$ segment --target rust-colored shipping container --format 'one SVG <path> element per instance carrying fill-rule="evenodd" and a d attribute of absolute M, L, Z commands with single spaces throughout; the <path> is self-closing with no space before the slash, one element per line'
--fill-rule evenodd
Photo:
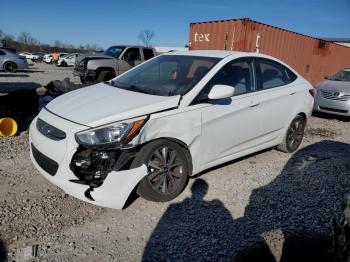
<path fill-rule="evenodd" d="M 299 72 L 305 78 L 315 85 L 326 76 L 333 74 L 347 66 L 350 66 L 350 48 L 320 39 L 297 33 L 244 18 L 245 19 L 237 19 L 217 21 L 193 23 L 190 24 L 190 37 L 189 50 L 227 50 L 253 52 L 258 52 L 276 57 L 285 62 Z"/>

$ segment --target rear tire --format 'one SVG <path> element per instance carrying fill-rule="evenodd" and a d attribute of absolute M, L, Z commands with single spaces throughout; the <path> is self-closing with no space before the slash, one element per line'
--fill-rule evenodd
<path fill-rule="evenodd" d="M 99 72 L 97 77 L 96 79 L 97 83 L 102 82 L 104 82 L 110 80 L 115 77 L 115 73 L 112 71 L 106 70 L 102 70 L 104 71 Z"/>
<path fill-rule="evenodd" d="M 62 61 L 61 64 L 62 67 L 67 67 L 67 63 L 64 61 Z"/>
<path fill-rule="evenodd" d="M 147 166 L 148 174 L 139 183 L 136 191 L 138 195 L 147 200 L 158 202 L 164 202 L 169 201 L 175 198 L 183 191 L 187 184 L 189 176 L 192 171 L 191 159 L 188 151 L 177 143 L 164 139 L 160 139 L 149 143 L 144 146 L 137 155 L 131 164 L 131 168 L 135 168 L 144 164 Z"/>
<path fill-rule="evenodd" d="M 16 72 L 17 68 L 17 65 L 13 62 L 6 62 L 4 66 L 4 71 L 7 72 L 12 72 L 12 73 Z"/>
<path fill-rule="evenodd" d="M 306 121 L 302 116 L 298 115 L 293 120 L 288 128 L 283 141 L 280 145 L 276 146 L 278 150 L 286 153 L 291 153 L 295 151 L 300 145 L 302 141 L 304 133 L 306 122 Z"/>

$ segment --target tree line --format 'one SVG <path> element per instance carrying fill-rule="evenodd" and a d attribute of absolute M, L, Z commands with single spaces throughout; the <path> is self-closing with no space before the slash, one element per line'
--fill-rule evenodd
<path fill-rule="evenodd" d="M 64 43 L 59 40 L 56 40 L 53 45 L 42 43 L 36 38 L 30 35 L 29 33 L 25 32 L 20 33 L 17 37 L 11 35 L 4 32 L 0 28 L 0 46 L 12 48 L 19 52 L 25 51 L 30 52 L 41 52 L 45 53 L 60 52 L 69 52 L 67 53 L 78 52 L 83 53 L 88 52 L 92 52 L 97 51 L 103 49 L 94 44 L 89 44 L 76 46 L 72 45 L 74 44 Z"/>

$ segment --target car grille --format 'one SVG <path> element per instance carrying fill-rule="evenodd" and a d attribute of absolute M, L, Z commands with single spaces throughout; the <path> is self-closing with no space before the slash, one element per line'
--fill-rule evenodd
<path fill-rule="evenodd" d="M 347 113 L 348 111 L 349 110 L 344 110 L 331 108 L 319 106 L 320 109 L 333 112 L 342 113 Z"/>
<path fill-rule="evenodd" d="M 327 99 L 335 100 L 340 101 L 348 101 L 350 98 L 350 94 L 346 94 L 339 92 L 335 91 L 321 90 L 322 97 L 323 97 Z"/>
<path fill-rule="evenodd" d="M 53 176 L 55 175 L 58 169 L 58 163 L 44 155 L 40 151 L 35 148 L 33 144 L 31 144 L 32 153 L 35 160 L 40 167 L 49 174 Z"/>
<path fill-rule="evenodd" d="M 77 72 L 84 72 L 85 70 L 86 65 L 85 61 L 87 60 L 83 59 L 80 61 L 81 62 L 75 64 L 74 70 Z"/>

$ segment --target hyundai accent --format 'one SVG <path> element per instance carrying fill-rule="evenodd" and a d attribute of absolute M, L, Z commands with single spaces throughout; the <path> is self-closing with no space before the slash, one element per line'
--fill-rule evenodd
<path fill-rule="evenodd" d="M 170 201 L 181 193 L 187 184 L 189 177 L 209 168 L 264 149 L 275 147 L 284 152 L 294 152 L 302 141 L 305 126 L 313 107 L 313 86 L 286 64 L 270 56 L 254 53 L 223 51 L 189 51 L 160 55 L 109 81 L 70 92 L 55 99 L 46 106 L 33 121 L 30 127 L 30 138 L 31 158 L 35 166 L 43 176 L 69 194 L 87 202 L 110 208 L 122 208 L 133 190 L 143 198 L 153 201 Z"/>

